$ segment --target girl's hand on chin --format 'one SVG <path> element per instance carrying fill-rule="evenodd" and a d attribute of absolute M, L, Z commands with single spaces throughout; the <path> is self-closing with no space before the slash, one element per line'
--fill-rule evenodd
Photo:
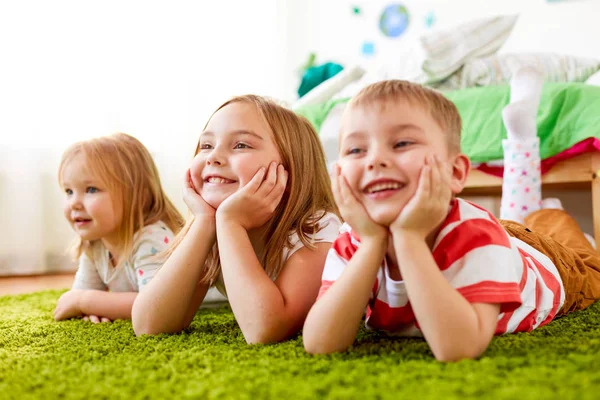
<path fill-rule="evenodd" d="M 206 202 L 198 192 L 193 183 L 191 177 L 191 173 L 189 168 L 186 173 L 185 182 L 184 180 L 183 199 L 195 218 L 203 217 L 207 217 L 211 219 L 215 219 L 216 210 Z"/>
<path fill-rule="evenodd" d="M 288 172 L 284 169 L 283 165 L 272 162 L 267 169 L 265 167 L 261 167 L 254 176 L 251 181 L 235 193 L 227 198 L 218 208 L 217 213 L 217 219 L 230 221 L 234 221 L 247 230 L 259 227 L 265 224 L 273 215 L 282 198 L 287 184 L 288 176 Z"/>

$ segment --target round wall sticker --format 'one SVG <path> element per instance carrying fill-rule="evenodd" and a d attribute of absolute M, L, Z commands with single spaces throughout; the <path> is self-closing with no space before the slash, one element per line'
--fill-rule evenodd
<path fill-rule="evenodd" d="M 379 22 L 379 28 L 384 35 L 390 37 L 397 37 L 402 35 L 406 30 L 409 24 L 409 14 L 407 9 L 404 5 L 395 3 L 386 6 L 381 14 Z"/>

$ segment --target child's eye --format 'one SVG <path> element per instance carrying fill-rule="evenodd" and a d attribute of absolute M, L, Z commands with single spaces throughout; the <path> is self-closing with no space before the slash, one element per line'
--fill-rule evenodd
<path fill-rule="evenodd" d="M 363 150 L 359 148 L 351 148 L 346 151 L 346 155 L 360 154 Z"/>
<path fill-rule="evenodd" d="M 252 147 L 244 143 L 239 142 L 241 143 L 237 143 L 234 147 L 234 149 L 249 149 Z"/>
<path fill-rule="evenodd" d="M 65 193 L 70 196 L 71 195 L 73 194 L 73 191 L 70 189 L 65 189 Z"/>
<path fill-rule="evenodd" d="M 203 150 L 212 149 L 212 145 L 208 143 L 203 143 L 205 144 L 201 144 L 200 149 Z"/>
<path fill-rule="evenodd" d="M 402 148 L 407 146 L 413 143 L 406 141 L 398 141 L 394 146 L 394 148 Z"/>
<path fill-rule="evenodd" d="M 86 190 L 87 193 L 97 193 L 98 191 L 99 190 L 95 187 L 88 187 Z"/>

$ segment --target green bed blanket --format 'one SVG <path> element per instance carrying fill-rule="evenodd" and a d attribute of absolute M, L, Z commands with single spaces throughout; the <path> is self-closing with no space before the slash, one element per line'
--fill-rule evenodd
<path fill-rule="evenodd" d="M 546 159 L 570 148 L 577 143 L 588 138 L 600 138 L 600 87 L 577 83 L 545 83 L 537 119 L 538 131 L 541 142 L 541 158 Z M 456 104 L 463 121 L 463 127 L 461 143 L 462 149 L 474 162 L 486 162 L 502 159 L 503 155 L 501 140 L 507 137 L 502 120 L 501 110 L 508 104 L 510 97 L 510 87 L 506 85 L 473 88 L 443 93 Z M 346 102 L 350 99 L 337 99 L 320 104 L 305 106 L 295 111 L 308 118 L 318 131 L 330 111 L 337 104 Z"/>

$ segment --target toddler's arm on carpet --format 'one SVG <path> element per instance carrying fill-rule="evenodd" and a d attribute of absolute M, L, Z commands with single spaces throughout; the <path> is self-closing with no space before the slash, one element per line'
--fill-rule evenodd
<path fill-rule="evenodd" d="M 80 317 L 86 315 L 92 315 L 107 318 L 110 320 L 122 319 L 126 320 L 131 318 L 131 314 L 132 306 L 137 295 L 137 292 L 109 292 L 98 290 L 92 290 L 72 289 L 61 296 L 58 301 L 54 314 L 54 318 L 58 321 L 75 317 Z"/>

